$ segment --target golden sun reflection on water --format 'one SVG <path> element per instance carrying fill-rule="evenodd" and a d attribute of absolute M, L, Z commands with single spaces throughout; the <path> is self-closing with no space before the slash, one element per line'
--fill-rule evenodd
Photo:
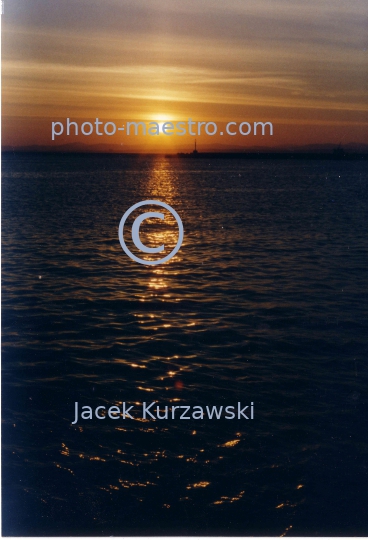
<path fill-rule="evenodd" d="M 232 440 L 225 443 L 221 445 L 218 446 L 222 447 L 232 447 L 236 445 L 240 442 L 238 438 L 237 440 Z"/>
<path fill-rule="evenodd" d="M 177 185 L 176 183 L 177 177 L 173 170 L 167 167 L 167 160 L 159 159 L 153 163 L 148 179 L 147 187 L 152 199 L 156 198 L 161 201 L 163 197 L 165 202 L 170 205 L 177 196 Z"/>
<path fill-rule="evenodd" d="M 280 537 L 284 537 L 287 533 L 293 526 L 291 525 L 287 527 L 286 528 L 284 532 L 284 533 L 281 534 Z"/>
<path fill-rule="evenodd" d="M 245 492 L 246 491 L 241 491 L 239 494 L 232 497 L 228 496 L 220 496 L 222 497 L 218 500 L 212 503 L 214 505 L 218 505 L 226 503 L 230 503 L 230 504 L 238 501 L 242 498 Z"/>
<path fill-rule="evenodd" d="M 208 481 L 202 481 L 192 484 L 188 485 L 186 489 L 188 490 L 193 489 L 202 488 L 206 488 L 211 483 Z"/>
<path fill-rule="evenodd" d="M 144 206 L 144 212 L 158 212 L 164 215 L 164 219 L 160 219 L 156 217 L 151 217 L 146 219 L 141 223 L 140 232 L 140 238 L 143 244 L 150 248 L 156 248 L 164 245 L 164 250 L 157 253 L 143 254 L 140 252 L 138 256 L 148 260 L 158 260 L 163 258 L 171 253 L 177 244 L 178 240 L 178 225 L 176 220 L 170 211 L 162 207 L 153 204 Z M 178 209 L 178 200 L 180 200 L 178 174 L 173 170 L 172 166 L 168 166 L 168 160 L 162 159 L 155 159 L 146 175 L 146 199 L 161 202 Z M 166 289 L 168 285 L 164 277 L 167 273 L 168 266 L 172 263 L 170 259 L 163 267 L 157 268 L 152 268 L 154 275 L 149 283 L 149 287 L 154 290 Z M 131 219 L 135 218 L 134 211 Z M 178 260 L 176 254 L 175 259 Z"/>
<path fill-rule="evenodd" d="M 163 289 L 168 287 L 168 285 L 165 281 L 164 278 L 152 278 L 150 282 L 149 283 L 149 287 L 154 289 L 156 290 Z"/>

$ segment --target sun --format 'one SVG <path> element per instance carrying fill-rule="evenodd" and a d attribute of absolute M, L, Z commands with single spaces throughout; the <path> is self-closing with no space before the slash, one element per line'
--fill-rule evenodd
<path fill-rule="evenodd" d="M 173 122 L 174 120 L 174 118 L 169 116 L 168 114 L 162 113 L 164 114 L 159 113 L 151 115 L 150 121 L 153 122 L 157 122 L 159 127 L 160 133 L 162 132 L 162 127 L 165 122 Z"/>

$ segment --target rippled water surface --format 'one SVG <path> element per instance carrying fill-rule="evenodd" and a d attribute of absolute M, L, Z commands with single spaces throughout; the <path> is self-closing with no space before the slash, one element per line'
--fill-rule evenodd
<path fill-rule="evenodd" d="M 367 421 L 368 284 L 367 273 L 368 187 L 366 162 L 222 160 L 111 156 L 18 154 L 3 157 L 2 219 L 3 295 L 3 510 L 4 534 L 29 535 L 223 534 L 242 535 L 368 534 L 367 509 L 368 452 Z M 164 265 L 148 266 L 135 263 L 123 252 L 118 239 L 119 220 L 130 206 L 147 198 L 166 202 L 178 212 L 184 224 L 184 242 L 178 254 Z M 141 410 L 143 402 L 157 401 L 160 405 L 223 406 L 254 403 L 254 420 L 142 420 Z M 74 426 L 74 403 L 90 407 L 135 404 L 135 419 L 80 420 Z M 142 241 L 152 246 L 164 243 L 168 253 L 176 242 L 176 226 L 167 219 L 142 225 Z"/>

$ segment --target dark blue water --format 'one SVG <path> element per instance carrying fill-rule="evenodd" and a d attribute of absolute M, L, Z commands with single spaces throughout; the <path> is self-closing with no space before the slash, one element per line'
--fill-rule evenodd
<path fill-rule="evenodd" d="M 367 535 L 368 436 L 367 431 L 368 275 L 368 193 L 367 166 L 365 162 L 303 161 L 186 160 L 149 157 L 20 154 L 4 156 L 2 197 L 3 263 L 2 305 L 3 357 L 3 534 L 26 535 L 224 534 L 229 535 Z M 130 260 L 119 245 L 118 225 L 127 208 L 147 198 L 166 202 L 178 212 L 184 224 L 184 242 L 178 254 L 165 265 L 143 266 Z M 143 401 L 164 405 L 219 406 L 254 403 L 254 420 L 143 420 L 139 414 Z M 135 420 L 81 420 L 73 426 L 75 401 L 87 407 L 135 404 Z M 144 243 L 175 245 L 175 227 L 166 224 L 142 227 Z"/>

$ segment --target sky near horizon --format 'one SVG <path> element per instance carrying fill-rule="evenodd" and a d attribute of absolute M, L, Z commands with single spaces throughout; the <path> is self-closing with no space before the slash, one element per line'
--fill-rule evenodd
<path fill-rule="evenodd" d="M 203 144 L 241 145 L 245 146 L 366 142 L 368 133 L 367 95 L 368 7 L 366 0 L 308 0 L 161 0 L 13 0 L 5 3 L 5 13 L 2 17 L 3 146 L 46 145 L 80 142 L 94 144 L 102 141 L 93 136 L 88 139 L 61 137 L 52 144 L 50 134 L 51 121 L 70 119 L 84 121 L 98 117 L 106 121 L 131 120 L 187 120 L 223 122 L 234 121 L 271 121 L 274 126 L 274 137 L 233 138 L 203 137 Z M 191 143 L 192 137 L 160 137 L 158 141 L 140 137 L 124 139 L 125 148 L 179 150 Z M 103 143 L 118 144 L 122 139 L 104 138 Z"/>

